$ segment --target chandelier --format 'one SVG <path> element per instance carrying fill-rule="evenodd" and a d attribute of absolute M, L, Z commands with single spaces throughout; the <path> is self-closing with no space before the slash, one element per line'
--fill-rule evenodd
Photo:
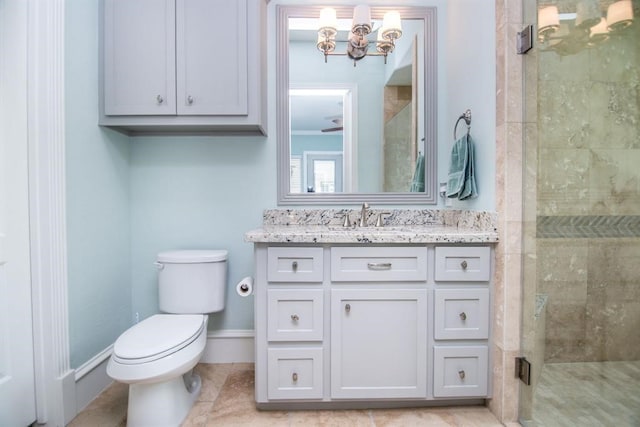
<path fill-rule="evenodd" d="M 618 0 L 610 4 L 606 11 L 606 16 L 603 16 L 598 0 L 581 0 L 577 3 L 575 13 L 559 13 L 557 6 L 548 6 L 538 9 L 538 40 L 549 50 L 553 50 L 561 54 L 573 54 L 585 48 L 593 47 L 609 39 L 610 35 L 617 33 L 631 25 L 633 21 L 633 9 L 631 0 Z"/>
<path fill-rule="evenodd" d="M 317 47 L 324 55 L 326 64 L 329 55 L 345 55 L 354 60 L 354 67 L 357 61 L 367 56 L 384 56 L 385 65 L 387 60 L 387 55 L 395 49 L 395 41 L 402 36 L 401 18 L 398 11 L 390 11 L 384 14 L 382 25 L 377 31 L 377 39 L 375 43 L 376 52 L 368 52 L 370 41 L 366 38 L 373 30 L 369 5 L 359 5 L 354 8 L 352 24 L 347 40 L 336 40 L 338 29 L 338 23 L 335 8 L 323 8 L 320 13 Z M 346 42 L 346 51 L 342 53 L 335 52 L 337 42 Z"/>

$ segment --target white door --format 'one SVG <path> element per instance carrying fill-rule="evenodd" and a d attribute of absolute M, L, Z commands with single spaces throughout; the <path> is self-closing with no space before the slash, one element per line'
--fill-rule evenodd
<path fill-rule="evenodd" d="M 26 114 L 27 94 L 27 57 L 27 2 L 17 1 L 0 2 L 0 15 L 0 426 L 27 426 L 36 420 L 34 378 L 29 243 L 27 120 Z"/>
<path fill-rule="evenodd" d="M 331 398 L 427 398 L 427 379 L 426 375 L 427 359 L 427 294 L 425 289 L 332 289 L 331 297 Z"/>

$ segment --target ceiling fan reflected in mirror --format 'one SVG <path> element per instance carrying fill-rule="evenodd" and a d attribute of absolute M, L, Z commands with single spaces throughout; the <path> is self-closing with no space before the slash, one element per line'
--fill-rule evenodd
<path fill-rule="evenodd" d="M 341 115 L 337 116 L 333 116 L 325 117 L 325 120 L 329 120 L 336 126 L 333 126 L 321 129 L 321 132 L 325 133 L 330 132 L 334 132 L 343 131 L 344 127 L 343 126 L 343 117 L 344 116 Z"/>

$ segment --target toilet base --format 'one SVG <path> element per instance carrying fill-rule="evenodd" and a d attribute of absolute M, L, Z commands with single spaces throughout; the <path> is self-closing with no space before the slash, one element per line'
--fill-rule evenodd
<path fill-rule="evenodd" d="M 130 384 L 129 389 L 127 420 L 127 427 L 177 427 L 183 422 L 201 391 L 201 378 L 190 371 L 185 374 L 163 382 L 144 384 Z"/>

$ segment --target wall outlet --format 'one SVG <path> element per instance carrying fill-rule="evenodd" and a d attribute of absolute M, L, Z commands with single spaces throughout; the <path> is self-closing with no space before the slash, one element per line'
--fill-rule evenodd
<path fill-rule="evenodd" d="M 139 323 L 139 312 L 136 312 L 134 318 L 134 320 L 135 324 Z"/>

